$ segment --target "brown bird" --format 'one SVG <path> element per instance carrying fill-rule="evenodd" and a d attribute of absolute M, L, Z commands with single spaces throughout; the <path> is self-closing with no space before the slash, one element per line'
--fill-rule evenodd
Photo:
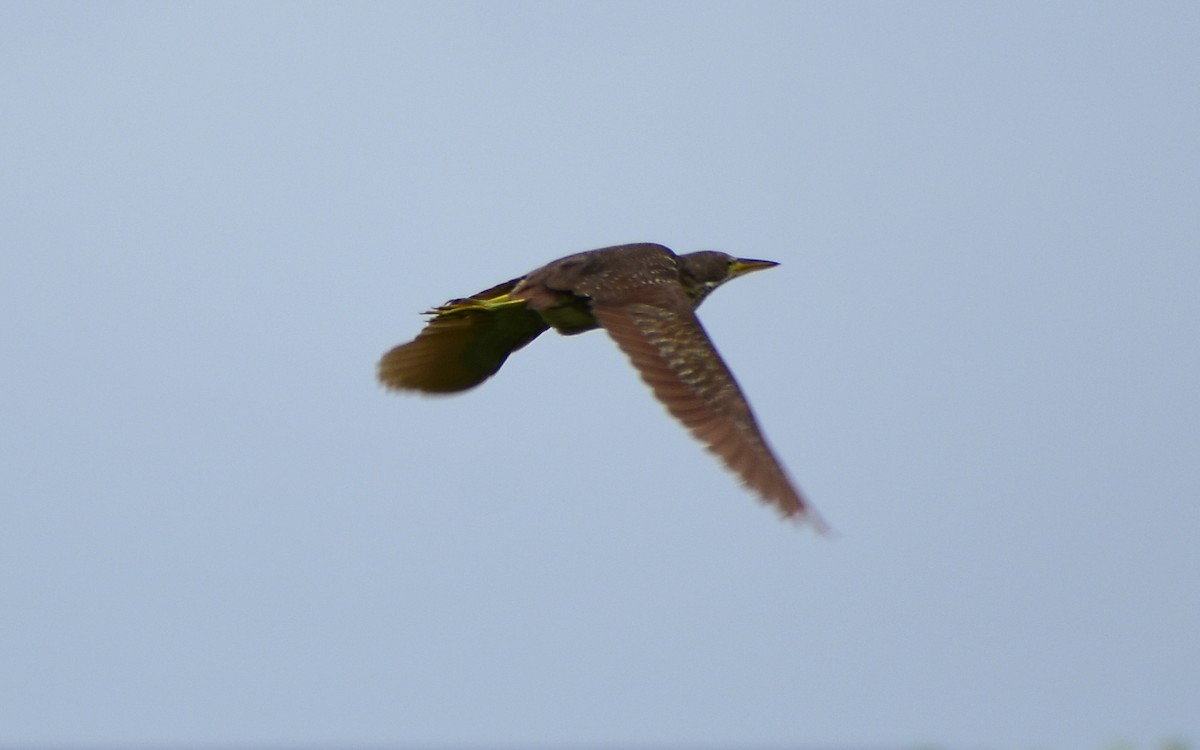
<path fill-rule="evenodd" d="M 454 299 L 428 312 L 434 316 L 415 339 L 385 353 L 378 366 L 378 377 L 387 388 L 437 394 L 459 392 L 475 387 L 497 372 L 509 355 L 551 327 L 568 336 L 601 327 L 609 333 L 666 408 L 767 503 L 787 517 L 807 520 L 820 531 L 826 528 L 787 475 L 769 447 L 740 388 L 695 315 L 695 309 L 718 286 L 743 274 L 776 266 L 776 262 L 736 258 L 721 252 L 707 251 L 678 255 L 660 244 L 640 243 L 598 249 L 566 256 L 522 276 L 465 298 Z"/>

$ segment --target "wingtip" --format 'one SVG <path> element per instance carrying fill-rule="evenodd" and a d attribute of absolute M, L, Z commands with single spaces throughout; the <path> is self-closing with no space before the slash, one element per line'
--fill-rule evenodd
<path fill-rule="evenodd" d="M 806 508 L 788 517 L 798 525 L 807 526 L 820 536 L 830 538 L 837 534 L 828 523 L 818 514 L 810 508 Z"/>

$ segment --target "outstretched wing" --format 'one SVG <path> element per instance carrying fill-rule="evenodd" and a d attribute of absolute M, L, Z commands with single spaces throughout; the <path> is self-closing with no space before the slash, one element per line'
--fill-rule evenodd
<path fill-rule="evenodd" d="M 538 312 L 529 309 L 524 301 L 511 299 L 508 294 L 519 280 L 512 280 L 470 297 L 451 301 L 432 311 L 434 317 L 413 341 L 393 348 L 383 356 L 378 365 L 378 378 L 385 387 L 400 390 L 412 390 L 430 394 L 454 393 L 475 387 L 496 373 L 510 354 L 529 343 L 548 327 Z"/>
<path fill-rule="evenodd" d="M 698 320 L 683 289 L 666 285 L 644 290 L 635 299 L 593 300 L 592 311 L 599 324 L 610 334 L 667 409 L 768 504 L 787 517 L 804 517 L 818 529 L 826 528 L 785 473 L 763 437 L 744 395 Z"/>

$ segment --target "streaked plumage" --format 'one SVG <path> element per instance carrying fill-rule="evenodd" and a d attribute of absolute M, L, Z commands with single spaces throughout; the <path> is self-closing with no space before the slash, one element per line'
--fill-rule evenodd
<path fill-rule="evenodd" d="M 720 357 L 693 311 L 706 296 L 725 281 L 755 270 L 773 267 L 775 262 L 739 259 L 712 251 L 677 255 L 662 245 L 645 243 L 604 248 L 568 256 L 470 297 L 455 299 L 429 312 L 434 316 L 415 340 L 390 350 L 379 363 L 378 378 L 388 388 L 429 393 L 451 393 L 471 389 L 496 373 L 508 356 L 551 327 L 568 336 L 601 327 L 609 333 L 666 408 L 750 487 L 786 517 L 804 518 L 821 530 L 825 527 L 787 476 L 762 435 L 755 418 L 731 372 Z"/>

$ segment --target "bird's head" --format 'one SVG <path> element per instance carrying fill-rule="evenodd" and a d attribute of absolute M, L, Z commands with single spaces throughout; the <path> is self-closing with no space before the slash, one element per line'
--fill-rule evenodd
<path fill-rule="evenodd" d="M 738 258 L 719 251 L 700 251 L 679 256 L 684 284 L 696 306 L 715 289 L 731 279 L 756 271 L 774 267 L 779 264 L 773 261 Z"/>

